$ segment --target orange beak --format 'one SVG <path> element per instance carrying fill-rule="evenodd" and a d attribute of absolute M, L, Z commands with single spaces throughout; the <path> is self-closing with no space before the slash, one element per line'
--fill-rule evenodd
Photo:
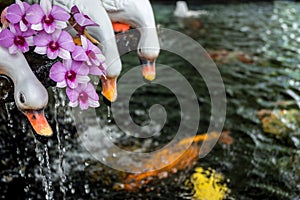
<path fill-rule="evenodd" d="M 47 121 L 47 120 L 44 115 L 44 111 L 42 110 L 38 110 L 40 111 L 25 111 L 24 113 L 30 122 L 32 126 L 36 133 L 42 136 L 51 137 L 53 133 L 51 128 Z"/>
<path fill-rule="evenodd" d="M 130 28 L 130 26 L 124 23 L 116 22 L 112 22 L 112 25 L 115 32 L 125 32 L 129 30 Z"/>
<path fill-rule="evenodd" d="M 149 81 L 153 81 L 156 77 L 155 64 L 155 62 L 141 60 L 142 66 L 143 64 L 142 69 L 142 73 L 144 78 Z"/>
<path fill-rule="evenodd" d="M 117 77 L 112 77 L 114 78 L 108 77 L 104 78 L 101 78 L 102 86 L 102 95 L 111 102 L 114 102 L 116 100 L 117 96 L 117 90 L 116 83 Z"/>

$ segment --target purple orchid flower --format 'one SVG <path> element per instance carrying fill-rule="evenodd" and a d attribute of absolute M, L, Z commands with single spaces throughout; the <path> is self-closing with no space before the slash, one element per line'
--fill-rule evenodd
<path fill-rule="evenodd" d="M 45 32 L 49 34 L 53 33 L 56 29 L 63 29 L 67 27 L 67 23 L 66 22 L 70 17 L 70 16 L 64 9 L 59 6 L 54 5 L 52 8 L 51 4 L 49 0 L 40 0 L 40 5 L 36 4 L 32 5 L 27 11 L 25 18 L 28 22 L 32 24 L 31 29 L 39 31 L 44 30 Z"/>
<path fill-rule="evenodd" d="M 6 12 L 6 18 L 10 23 L 14 24 L 18 24 L 22 32 L 29 31 L 32 36 L 34 33 L 34 32 L 31 28 L 30 29 L 31 25 L 25 18 L 27 10 L 31 7 L 30 6 L 29 4 L 25 2 L 21 2 L 20 0 L 16 0 L 16 3 L 9 6 Z"/>
<path fill-rule="evenodd" d="M 10 23 L 9 29 L 11 30 L 5 29 L 3 29 L 0 33 L 0 45 L 4 47 L 8 48 L 10 54 L 16 54 L 20 48 L 21 52 L 22 50 L 22 53 L 29 51 L 29 46 L 32 46 L 33 44 L 33 37 L 29 34 L 25 32 L 21 32 L 20 28 L 17 26 L 11 25 Z"/>
<path fill-rule="evenodd" d="M 80 83 L 86 84 L 90 80 L 89 76 L 88 78 L 89 68 L 81 62 L 79 62 L 71 60 L 63 60 L 63 63 L 59 62 L 55 63 L 50 70 L 50 77 L 53 81 L 57 82 L 57 87 L 62 88 L 66 87 L 67 86 L 72 89 L 78 87 L 79 82 Z"/>
<path fill-rule="evenodd" d="M 94 65 L 99 66 L 103 63 L 104 63 L 105 58 L 102 53 L 100 49 L 91 42 L 88 40 L 83 36 L 81 36 L 82 47 L 77 45 L 72 53 L 73 60 L 86 62 L 86 64 L 90 66 Z"/>
<path fill-rule="evenodd" d="M 94 65 L 89 67 L 89 74 L 94 75 L 101 76 L 105 78 L 106 76 L 106 67 L 105 63 L 100 64 L 102 65 L 96 66 Z"/>
<path fill-rule="evenodd" d="M 38 35 L 34 37 L 34 43 L 36 47 L 34 51 L 35 52 L 42 55 L 47 54 L 48 58 L 53 59 L 59 57 L 63 59 L 71 59 L 71 55 L 70 52 L 74 51 L 75 45 L 72 36 L 68 33 L 65 31 L 57 30 L 52 34 L 50 35 L 45 32 L 40 32 Z"/>
<path fill-rule="evenodd" d="M 99 101 L 99 97 L 95 90 L 94 86 L 90 83 L 86 84 L 79 84 L 79 86 L 78 87 L 74 89 L 68 88 L 66 89 L 66 93 L 70 101 L 68 106 L 75 107 L 79 105 L 82 111 L 88 109 L 88 107 L 94 107 L 92 108 L 99 107 L 100 105 L 98 101 Z"/>
<path fill-rule="evenodd" d="M 86 15 L 82 14 L 79 10 L 77 6 L 73 6 L 71 9 L 71 14 L 76 22 L 76 24 L 73 24 L 74 26 L 79 25 L 79 28 L 75 29 L 81 34 L 83 34 L 84 29 L 88 26 L 99 26 L 98 24 L 93 21 Z"/>

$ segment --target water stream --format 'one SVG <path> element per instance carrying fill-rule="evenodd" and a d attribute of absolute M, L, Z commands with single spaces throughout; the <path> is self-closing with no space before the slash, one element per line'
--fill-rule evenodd
<path fill-rule="evenodd" d="M 41 176 L 44 189 L 44 190 L 46 194 L 45 198 L 48 200 L 52 200 L 53 198 L 53 192 L 54 194 L 52 183 L 52 176 L 50 164 L 49 153 L 47 144 L 44 144 L 40 143 L 35 137 L 34 141 L 36 145 L 35 149 L 37 158 L 38 158 L 40 171 L 40 176 Z"/>
<path fill-rule="evenodd" d="M 55 98 L 54 115 L 55 125 L 57 140 L 58 144 L 57 145 L 59 157 L 58 159 L 59 161 L 59 167 L 60 179 L 59 183 L 60 187 L 60 191 L 62 192 L 64 200 L 66 199 L 66 188 L 65 184 L 67 177 L 65 173 L 63 162 L 64 162 L 64 150 L 63 144 L 61 140 L 61 132 L 59 128 L 58 113 L 58 109 L 61 103 L 62 103 L 63 106 L 65 104 L 64 101 L 60 100 L 59 97 L 58 93 L 57 88 L 53 88 L 54 100 Z"/>

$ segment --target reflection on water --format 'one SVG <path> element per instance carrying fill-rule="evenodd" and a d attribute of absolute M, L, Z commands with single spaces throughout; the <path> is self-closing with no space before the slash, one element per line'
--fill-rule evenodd
<path fill-rule="evenodd" d="M 175 5 L 154 5 L 157 21 L 164 27 L 180 31 L 191 36 L 206 48 L 217 64 L 226 87 L 227 101 L 227 116 L 224 129 L 228 131 L 222 140 L 207 157 L 194 164 L 202 169 L 214 169 L 218 173 L 222 173 L 226 180 L 230 180 L 227 185 L 231 192 L 228 199 L 300 199 L 300 156 L 299 151 L 300 145 L 299 110 L 297 103 L 300 92 L 299 88 L 300 82 L 299 52 L 300 42 L 299 24 L 300 18 L 300 4 L 291 2 L 277 2 L 273 3 L 259 3 L 223 5 L 202 5 L 191 9 L 206 9 L 209 13 L 200 19 L 194 19 L 188 22 L 185 28 L 180 28 L 176 19 L 172 14 Z M 82 142 L 77 134 L 70 112 L 63 103 L 55 106 L 55 101 L 52 97 L 47 113 L 51 124 L 59 123 L 60 144 L 54 139 L 47 142 L 52 175 L 52 186 L 54 199 L 62 199 L 65 193 L 66 199 L 149 199 L 157 198 L 164 199 L 174 199 L 191 198 L 193 188 L 187 188 L 184 183 L 194 173 L 193 169 L 175 171 L 152 179 L 138 191 L 130 192 L 113 188 L 127 178 L 128 174 L 110 169 L 97 162 L 82 146 Z M 7 105 L 8 113 L 3 105 L 0 114 L 0 158 L 0 194 L 1 198 L 28 199 L 44 199 L 45 195 L 42 187 L 42 178 L 39 174 L 39 163 L 35 155 L 34 141 L 25 119 L 13 105 Z M 147 110 L 154 104 L 162 104 L 169 115 L 164 128 L 157 137 L 138 140 L 127 136 L 116 127 L 113 119 L 108 123 L 107 109 L 103 103 L 96 116 L 102 119 L 99 124 L 117 141 L 118 146 L 133 150 L 141 150 L 158 149 L 172 140 L 180 122 L 180 106 L 173 94 L 166 88 L 151 84 L 138 89 L 132 97 L 130 107 L 132 119 L 138 124 L 146 124 L 150 121 Z M 193 87 L 198 97 L 201 115 L 198 133 L 205 133 L 208 127 L 211 106 L 207 88 L 201 76 L 194 76 L 198 73 L 183 59 L 163 50 L 157 62 L 172 67 L 185 76 Z M 124 73 L 132 67 L 139 64 L 134 52 L 124 56 Z M 281 123 L 285 128 L 284 134 L 275 129 L 276 133 L 264 129 L 273 125 L 272 118 L 278 127 Z M 60 173 L 62 167 L 66 176 L 62 183 Z M 57 145 L 62 145 L 61 152 L 57 153 Z M 6 122 L 16 122 L 21 120 L 20 125 Z M 64 102 L 58 91 L 59 101 Z M 50 96 L 53 96 L 53 91 L 49 90 Z M 55 110 L 57 117 L 53 116 Z"/>

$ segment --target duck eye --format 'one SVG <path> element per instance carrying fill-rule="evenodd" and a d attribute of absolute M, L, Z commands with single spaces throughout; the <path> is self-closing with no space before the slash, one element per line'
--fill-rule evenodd
<path fill-rule="evenodd" d="M 19 100 L 21 103 L 25 103 L 26 99 L 25 101 L 25 97 L 21 92 L 19 96 Z"/>
<path fill-rule="evenodd" d="M 138 50 L 138 54 L 141 54 L 142 53 L 142 49 L 140 47 Z"/>

